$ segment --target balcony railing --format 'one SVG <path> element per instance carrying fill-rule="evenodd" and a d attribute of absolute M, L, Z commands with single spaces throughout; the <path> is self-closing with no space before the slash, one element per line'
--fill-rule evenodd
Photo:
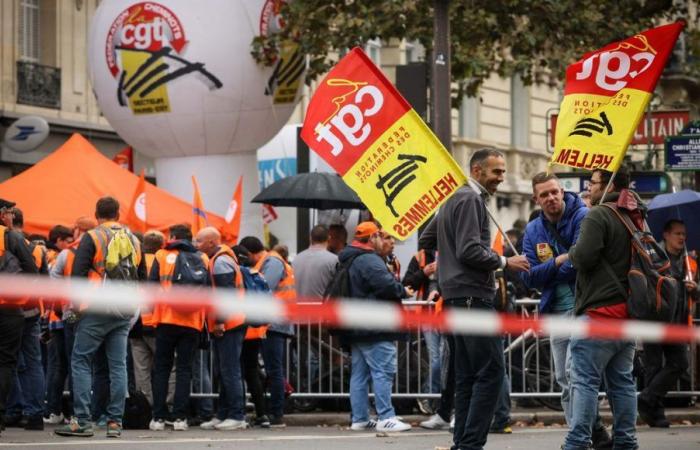
<path fill-rule="evenodd" d="M 17 103 L 22 104 L 56 109 L 60 109 L 61 105 L 61 70 L 57 68 L 24 61 L 17 61 L 17 78 L 18 82 Z"/>

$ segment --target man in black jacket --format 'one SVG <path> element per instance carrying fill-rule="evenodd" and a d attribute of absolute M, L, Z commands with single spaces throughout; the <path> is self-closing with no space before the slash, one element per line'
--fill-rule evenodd
<path fill-rule="evenodd" d="M 15 304 L 4 304 L 0 298 L 0 431 L 3 427 L 3 418 L 5 414 L 6 402 L 10 390 L 19 352 L 24 324 L 23 310 Z M 15 232 L 3 225 L 0 226 L 0 272 L 36 274 L 37 268 L 30 250 L 21 234 Z M 3 223 L 12 223 L 12 209 L 16 204 L 0 198 L 0 218 Z"/>
<path fill-rule="evenodd" d="M 517 271 L 528 271 L 529 265 L 525 256 L 501 257 L 491 249 L 490 227 L 486 203 L 504 180 L 505 162 L 503 154 L 496 150 L 487 148 L 476 151 L 470 159 L 470 178 L 468 184 L 459 188 L 445 204 L 423 233 L 419 243 L 419 248 L 437 248 L 439 256 L 438 277 L 441 292 L 448 307 L 494 311 L 495 285 L 494 271 L 500 268 L 507 268 Z M 481 450 L 486 442 L 505 374 L 502 340 L 500 336 L 485 336 L 455 335 L 455 405 L 454 450 Z"/>

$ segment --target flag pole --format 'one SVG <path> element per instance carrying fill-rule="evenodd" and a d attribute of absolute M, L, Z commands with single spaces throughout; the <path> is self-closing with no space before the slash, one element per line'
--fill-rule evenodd
<path fill-rule="evenodd" d="M 616 169 L 612 174 L 610 179 L 604 191 L 600 201 L 599 204 L 600 204 L 604 203 L 606 195 L 607 195 L 608 191 L 613 184 L 613 183 L 618 171 L 618 169 Z"/>
<path fill-rule="evenodd" d="M 503 230 L 501 226 L 496 220 L 494 216 L 488 207 L 485 208 L 491 220 L 496 226 L 497 228 L 505 239 L 508 245 L 512 251 L 516 256 L 520 256 L 519 252 L 516 249 L 514 245 L 508 236 Z"/>

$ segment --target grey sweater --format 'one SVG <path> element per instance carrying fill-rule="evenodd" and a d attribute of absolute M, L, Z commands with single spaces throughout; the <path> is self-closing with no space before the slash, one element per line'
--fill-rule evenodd
<path fill-rule="evenodd" d="M 492 299 L 495 294 L 495 284 L 494 271 L 501 267 L 501 257 L 491 249 L 490 238 L 489 220 L 484 197 L 478 193 L 468 184 L 458 189 L 454 194 L 441 208 L 437 216 L 428 224 L 419 241 L 419 248 L 438 249 L 437 267 L 440 290 L 445 299 L 472 297 Z"/>

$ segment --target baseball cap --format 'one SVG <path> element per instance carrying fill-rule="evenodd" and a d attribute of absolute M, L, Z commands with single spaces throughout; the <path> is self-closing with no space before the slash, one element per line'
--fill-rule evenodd
<path fill-rule="evenodd" d="M 14 202 L 13 202 L 3 199 L 0 198 L 0 209 L 8 209 L 13 207 L 17 204 Z"/>
<path fill-rule="evenodd" d="M 355 238 L 366 238 L 378 232 L 379 230 L 378 226 L 373 222 L 367 221 L 359 224 L 355 231 Z"/>

